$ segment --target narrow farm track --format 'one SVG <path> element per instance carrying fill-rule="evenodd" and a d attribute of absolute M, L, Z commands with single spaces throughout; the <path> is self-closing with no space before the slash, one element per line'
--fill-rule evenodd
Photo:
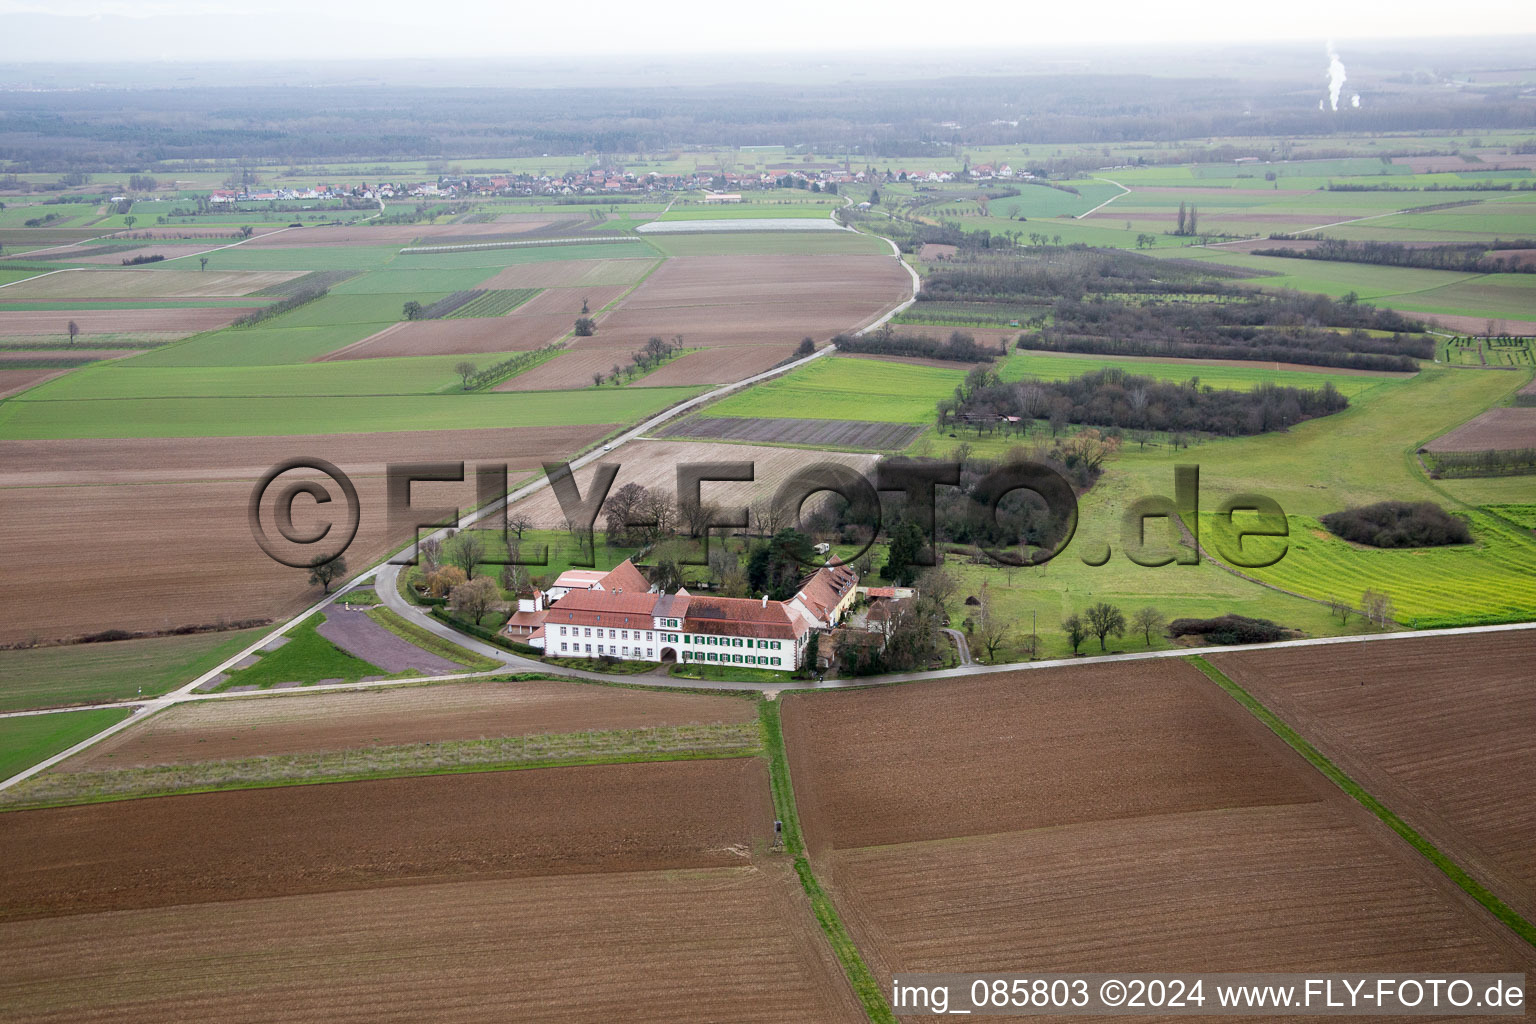
<path fill-rule="evenodd" d="M 1132 193 L 1131 189 L 1119 182 L 1111 179 L 1096 176 L 1094 180 L 1103 181 L 1115 185 L 1123 190 L 1120 194 L 1113 196 L 1084 213 L 1076 215 L 1073 219 L 1084 219 L 1088 217 L 1124 196 Z"/>

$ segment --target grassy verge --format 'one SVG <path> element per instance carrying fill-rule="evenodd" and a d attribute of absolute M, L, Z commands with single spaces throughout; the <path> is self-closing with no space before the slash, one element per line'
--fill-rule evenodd
<path fill-rule="evenodd" d="M 834 905 L 815 877 L 806 853 L 800 828 L 782 733 L 779 702 L 759 700 L 762 744 L 768 756 L 772 796 L 777 816 L 782 823 L 785 848 L 794 859 L 794 866 L 814 913 L 868 1018 L 877 1024 L 896 1024 L 897 1019 L 884 998 L 882 988 L 869 969 L 839 916 Z"/>
<path fill-rule="evenodd" d="M 1334 764 L 1297 732 L 1232 680 L 1201 657 L 1193 656 L 1189 661 L 1301 755 L 1326 777 L 1382 821 L 1497 918 L 1530 944 L 1536 947 L 1536 927 L 1507 905 Z"/>
<path fill-rule="evenodd" d="M 434 633 L 404 619 L 390 609 L 380 606 L 371 609 L 366 613 L 372 620 L 413 645 L 475 671 L 488 671 L 500 667 L 501 662 L 472 652 Z"/>
<path fill-rule="evenodd" d="M 368 676 L 388 676 L 384 670 L 342 650 L 317 633 L 317 627 L 325 621 L 324 614 L 316 614 L 284 633 L 289 642 L 277 650 L 260 654 L 258 662 L 245 669 L 231 670 L 221 689 L 250 685 L 265 688 L 281 682 L 296 681 L 307 685 L 325 679 L 356 681 Z"/>
<path fill-rule="evenodd" d="M 542 659 L 545 663 L 565 668 L 598 673 L 617 675 L 636 675 L 650 672 L 658 666 L 654 662 L 622 660 L 607 662 L 596 659 L 547 657 Z"/>
<path fill-rule="evenodd" d="M 736 666 L 729 666 L 689 663 L 675 663 L 668 672 L 672 676 L 682 678 L 719 681 L 780 682 L 793 682 L 793 674 L 789 672 Z"/>
<path fill-rule="evenodd" d="M 133 709 L 100 709 L 0 719 L 0 779 L 6 779 L 64 750 L 127 717 Z"/>
<path fill-rule="evenodd" d="M 352 590 L 340 595 L 337 599 L 337 603 L 348 605 L 375 605 L 380 602 L 374 589 L 366 587 Z"/>
<path fill-rule="evenodd" d="M 534 735 L 396 745 L 339 751 L 253 757 L 132 768 L 44 773 L 0 793 L 0 806 L 13 809 L 113 801 L 140 797 L 413 776 L 615 763 L 743 757 L 759 754 L 761 737 L 753 722 Z"/>

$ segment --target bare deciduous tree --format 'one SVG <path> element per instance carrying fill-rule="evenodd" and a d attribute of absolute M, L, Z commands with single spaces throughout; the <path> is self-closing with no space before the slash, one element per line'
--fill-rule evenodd
<path fill-rule="evenodd" d="M 979 597 L 980 609 L 975 625 L 974 640 L 980 647 L 989 663 L 995 663 L 997 654 L 1008 641 L 1013 627 L 1012 620 L 995 608 L 987 583 L 983 583 Z"/>
<path fill-rule="evenodd" d="M 496 608 L 500 601 L 500 590 L 495 581 L 487 577 L 483 576 L 476 579 L 467 581 L 452 589 L 448 603 L 451 610 L 461 615 L 472 617 L 476 625 L 480 624 L 484 616 Z"/>
<path fill-rule="evenodd" d="M 959 579 L 948 569 L 941 565 L 928 568 L 921 573 L 916 582 L 917 588 L 921 594 L 935 601 L 940 608 L 945 608 L 959 590 Z"/>
<path fill-rule="evenodd" d="M 1063 620 L 1062 626 L 1072 646 L 1074 653 L 1078 652 L 1081 644 L 1087 637 L 1090 631 L 1086 622 L 1078 615 L 1074 613 Z"/>
<path fill-rule="evenodd" d="M 348 572 L 345 558 L 339 555 L 328 560 L 313 565 L 310 570 L 309 581 L 310 585 L 322 585 L 326 594 L 328 594 L 332 583 L 336 580 L 344 577 Z"/>
<path fill-rule="evenodd" d="M 1153 606 L 1147 606 L 1138 610 L 1133 616 L 1132 623 L 1135 630 L 1142 632 L 1146 643 L 1150 646 L 1152 634 L 1161 631 L 1166 628 L 1167 622 L 1163 614 Z"/>
<path fill-rule="evenodd" d="M 1098 602 L 1089 608 L 1086 613 L 1089 629 L 1099 640 L 1102 652 L 1107 649 L 1106 639 L 1108 635 L 1123 636 L 1126 628 L 1126 621 L 1122 611 L 1116 606 L 1103 602 Z"/>
<path fill-rule="evenodd" d="M 464 530 L 449 541 L 447 548 L 450 561 L 465 573 L 466 581 L 473 581 L 475 566 L 484 559 L 486 551 L 485 541 L 476 530 Z"/>

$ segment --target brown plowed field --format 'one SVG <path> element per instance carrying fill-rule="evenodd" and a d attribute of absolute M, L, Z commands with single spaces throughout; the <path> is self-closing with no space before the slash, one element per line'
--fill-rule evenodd
<path fill-rule="evenodd" d="M 1523 266 L 1530 266 L 1536 263 L 1536 250 L 1530 249 L 1497 249 L 1488 251 L 1485 256 L 1504 259 L 1516 265 Z"/>
<path fill-rule="evenodd" d="M 1481 335 L 1485 332 L 1488 319 L 1483 317 L 1462 316 L 1413 312 L 1406 312 L 1407 316 L 1437 324 L 1445 329 L 1464 335 Z M 1536 335 L 1536 320 L 1516 320 L 1496 317 L 1495 322 L 1499 331 L 1522 336 Z"/>
<path fill-rule="evenodd" d="M 752 462 L 755 466 L 755 482 L 705 482 L 702 487 L 704 501 L 734 508 L 770 498 L 778 487 L 797 470 L 815 462 L 837 462 L 870 474 L 876 460 L 873 455 L 700 442 L 668 441 L 635 441 L 576 470 L 575 476 L 580 494 L 587 495 L 598 462 L 614 462 L 621 467 L 614 480 L 612 492 L 632 482 L 669 495 L 675 493 L 677 465 L 690 462 Z M 547 488 L 513 506 L 518 511 L 525 512 L 542 528 L 563 528 L 564 518 L 554 494 Z"/>
<path fill-rule="evenodd" d="M 0 345 L 0 369 L 11 363 L 22 363 L 59 358 L 68 359 L 86 358 L 97 360 L 113 359 L 140 353 L 143 349 L 125 349 L 76 347 L 64 350 L 32 350 L 13 348 L 8 345 Z"/>
<path fill-rule="evenodd" d="M 622 296 L 632 286 L 626 285 L 600 285 L 596 286 L 548 288 L 508 313 L 507 317 L 558 315 L 564 319 L 568 328 L 581 313 L 583 300 L 587 302 L 591 313 L 595 314 L 605 306 Z"/>
<path fill-rule="evenodd" d="M 506 267 L 480 286 L 489 289 L 545 288 L 554 287 L 593 287 L 609 285 L 632 285 L 659 261 L 649 258 L 625 258 L 534 262 Z"/>
<path fill-rule="evenodd" d="M 0 399 L 20 392 L 67 372 L 68 368 L 44 368 L 10 369 L 0 367 Z"/>
<path fill-rule="evenodd" d="M 1500 407 L 1487 410 L 1467 423 L 1430 442 L 1426 447 L 1433 452 L 1453 452 L 1536 447 L 1536 407 Z"/>
<path fill-rule="evenodd" d="M 362 509 L 360 529 L 347 558 L 361 568 L 407 537 L 387 537 L 383 466 L 390 461 L 507 461 L 514 477 L 579 448 L 614 429 L 610 424 L 597 426 L 252 438 L 0 441 L 0 484 L 4 491 L 13 571 L 49 579 L 47 589 L 0 587 L 0 641 L 76 636 L 109 628 L 159 629 L 218 620 L 275 617 L 299 610 L 319 592 L 306 584 L 303 573 L 271 561 L 252 540 L 245 513 L 254 480 L 275 463 L 298 454 L 327 458 L 353 477 Z M 412 489 L 418 505 L 473 505 L 473 472 L 464 484 L 421 484 Z"/>
<path fill-rule="evenodd" d="M 639 345 L 626 343 L 612 343 L 596 338 L 572 339 L 565 351 L 544 363 L 495 386 L 493 391 L 519 391 L 575 389 L 593 386 L 592 373 L 599 372 L 608 375 L 615 365 L 621 367 L 628 364 Z M 560 320 L 569 330 L 570 322 L 563 316 Z"/>
<path fill-rule="evenodd" d="M 163 797 L 0 814 L 0 851 L 7 869 L 0 877 L 0 919 L 18 919 L 457 880 L 744 865 L 770 838 L 773 816 L 764 762 L 757 757 L 460 774 Z"/>
<path fill-rule="evenodd" d="M 315 361 L 326 361 L 425 355 L 478 354 L 533 350 L 553 343 L 572 329 L 573 317 L 568 315 L 546 315 L 426 320 L 400 322 L 344 348 L 329 353 Z"/>
<path fill-rule="evenodd" d="M 1303 649 L 1212 655 L 1210 661 L 1278 714 L 1354 778 L 1529 920 L 1536 919 L 1536 737 L 1536 701 L 1531 698 L 1532 665 L 1536 663 L 1536 631 L 1516 631 L 1476 636 L 1408 639 Z"/>
<path fill-rule="evenodd" d="M 601 323 L 603 338 L 639 345 L 652 335 L 667 337 L 682 333 L 685 344 L 719 347 L 784 343 L 786 356 L 805 335 L 824 340 L 837 332 L 861 327 L 910 295 L 910 278 L 890 257 L 861 255 L 687 257 L 668 260 Z"/>
<path fill-rule="evenodd" d="M 734 346 L 727 348 L 710 348 L 680 356 L 637 382 L 650 387 L 730 383 L 768 370 L 782 362 L 793 352 L 792 348 L 782 344 L 755 346 Z"/>
<path fill-rule="evenodd" d="M 671 1023 L 681 1020 L 776 1024 L 785 1020 L 852 1024 L 865 1019 L 807 908 L 798 881 L 786 864 L 758 866 L 448 883 L 79 916 L 0 925 L 0 985 L 10 1022 L 120 1022 L 259 1024 L 286 1022 L 481 1024 L 486 1021 Z"/>
<path fill-rule="evenodd" d="M 1117 665 L 992 674 L 976 680 L 946 680 L 851 693 L 788 698 L 783 714 L 801 816 L 813 847 L 859 847 L 1212 809 L 1307 802 L 1319 798 L 1288 750 L 1276 749 L 1267 730 L 1189 665 L 1180 662 L 1152 661 Z"/>
<path fill-rule="evenodd" d="M 51 333 L 67 340 L 67 325 L 71 320 L 78 325 L 82 336 L 149 332 L 186 335 L 223 327 L 259 306 L 242 307 L 231 306 L 215 308 L 184 308 L 93 310 L 29 311 L 0 310 L 0 336 L 47 335 Z"/>
<path fill-rule="evenodd" d="M 148 255 L 161 255 L 168 259 L 208 251 L 211 247 L 205 243 L 189 243 L 185 245 L 158 244 L 131 249 L 116 248 L 109 252 L 72 256 L 69 261 L 85 264 L 109 266 L 121 266 L 123 260 Z"/>
<path fill-rule="evenodd" d="M 913 442 L 926 427 L 878 422 L 758 418 L 754 419 L 693 417 L 660 431 L 662 436 L 779 443 L 822 445 L 880 450 L 900 450 Z"/>
<path fill-rule="evenodd" d="M 205 272 L 197 270 L 145 270 L 124 268 L 117 270 L 86 270 L 55 273 L 8 286 L 3 293 L 6 301 L 29 301 L 43 299 L 70 299 L 93 300 L 167 298 L 211 298 L 242 295 L 304 275 L 299 271 L 243 271 Z"/>
<path fill-rule="evenodd" d="M 818 869 L 877 978 L 898 971 L 1066 970 L 1081 971 L 1532 970 L 1531 950 L 1193 668 L 1179 661 L 1014 672 L 862 691 L 786 697 L 783 720 L 800 813 Z"/>
<path fill-rule="evenodd" d="M 56 770 L 111 769 L 256 756 L 295 754 L 402 744 L 593 730 L 615 730 L 677 725 L 750 722 L 756 715 L 752 701 L 724 696 L 626 690 L 559 681 L 456 684 L 185 702 L 128 731 L 121 732 L 60 765 Z"/>
<path fill-rule="evenodd" d="M 1474 906 L 1399 840 L 1333 803 L 1312 804 L 1161 815 L 951 840 L 836 851 L 819 868 L 876 978 L 888 978 L 894 971 L 1191 972 L 1344 972 L 1531 971 L 1536 957 L 1482 909 Z"/>

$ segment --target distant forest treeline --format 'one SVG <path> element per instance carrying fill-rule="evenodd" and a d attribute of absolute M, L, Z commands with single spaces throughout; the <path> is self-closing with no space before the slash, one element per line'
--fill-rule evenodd
<path fill-rule="evenodd" d="M 1251 82 L 1125 74 L 1073 74 L 1058 76 L 960 76 L 909 81 L 846 81 L 816 86 L 764 83 L 616 88 L 475 88 L 422 86 L 385 90 L 370 86 L 89 89 L 8 93 L 0 121 L 0 155 L 14 171 L 170 171 L 189 161 L 237 158 L 255 162 L 538 157 L 542 155 L 663 153 L 683 147 L 780 144 L 818 153 L 848 153 L 852 162 L 882 165 L 887 161 L 921 166 L 925 158 L 958 156 L 963 146 L 1080 143 L 1108 147 L 1132 139 L 1164 142 L 1211 137 L 1264 140 L 1230 146 L 1234 156 L 1275 157 L 1273 137 L 1328 137 L 1336 133 L 1526 129 L 1536 122 L 1536 98 L 1514 89 L 1458 90 L 1452 94 L 1428 86 L 1383 93 L 1367 108 L 1337 114 L 1315 110 L 1315 95 L 1293 81 Z M 1102 165 L 1109 153 L 1077 150 L 1040 158 L 1039 169 L 1068 173 Z M 1172 148 L 1156 159 L 1174 163 L 1188 157 Z"/>

